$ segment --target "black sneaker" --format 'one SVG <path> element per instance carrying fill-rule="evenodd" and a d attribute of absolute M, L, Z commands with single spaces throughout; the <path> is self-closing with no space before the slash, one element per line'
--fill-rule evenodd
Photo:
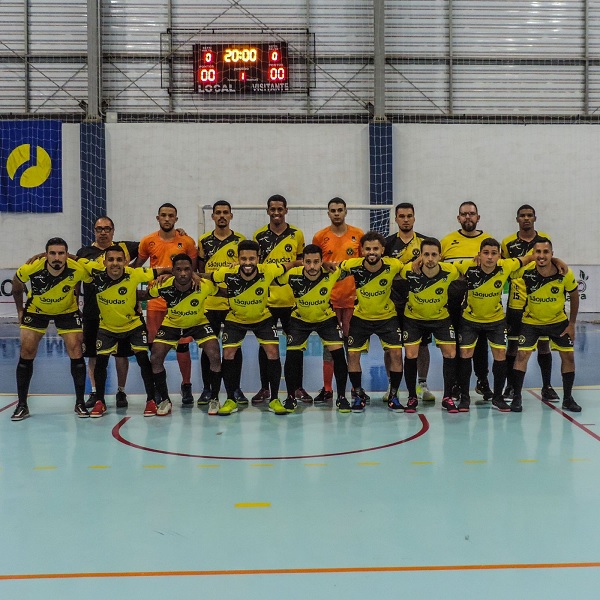
<path fill-rule="evenodd" d="M 18 404 L 13 413 L 11 417 L 11 421 L 20 421 L 30 416 L 29 410 L 27 404 Z"/>
<path fill-rule="evenodd" d="M 297 406 L 297 402 L 295 398 L 291 396 L 287 396 L 285 400 L 282 402 L 283 406 L 286 410 L 289 413 L 293 413 L 295 410 Z"/>
<path fill-rule="evenodd" d="M 96 392 L 91 392 L 89 396 L 87 401 L 85 403 L 85 407 L 88 408 L 93 408 L 95 405 L 97 399 L 96 396 Z"/>
<path fill-rule="evenodd" d="M 118 391 L 116 395 L 116 408 L 127 408 L 128 406 L 127 394 L 123 391 Z"/>
<path fill-rule="evenodd" d="M 405 407 L 401 404 L 397 394 L 397 390 L 393 389 L 390 392 L 387 405 L 389 410 L 395 412 L 405 412 Z M 412 409 L 406 412 L 416 412 L 416 408 L 418 404 L 418 400 L 417 403 L 413 402 Z M 412 400 L 415 401 L 414 397 Z"/>
<path fill-rule="evenodd" d="M 470 408 L 470 397 L 467 395 L 463 394 L 462 393 L 457 407 L 459 412 L 469 412 Z"/>
<path fill-rule="evenodd" d="M 415 413 L 417 412 L 418 402 L 418 398 L 416 397 L 409 397 L 407 403 L 406 407 L 404 411 L 406 413 Z"/>
<path fill-rule="evenodd" d="M 197 401 L 197 406 L 203 406 L 208 404 L 212 398 L 211 391 L 210 389 L 204 388 L 200 396 Z"/>
<path fill-rule="evenodd" d="M 234 392 L 234 398 L 235 402 L 239 405 L 248 405 L 249 402 L 248 399 L 240 388 L 237 388 Z"/>
<path fill-rule="evenodd" d="M 542 399 L 550 402 L 559 403 L 560 399 L 557 393 L 551 385 L 542 387 L 541 392 Z"/>
<path fill-rule="evenodd" d="M 190 405 L 194 403 L 194 399 L 192 393 L 192 383 L 187 384 L 183 383 L 181 385 L 181 400 L 183 405 Z"/>
<path fill-rule="evenodd" d="M 503 398 L 508 399 L 512 399 L 514 395 L 514 390 L 511 386 L 507 385 L 503 393 Z"/>
<path fill-rule="evenodd" d="M 503 396 L 497 396 L 492 399 L 492 408 L 497 410 L 501 412 L 511 412 L 511 407 L 505 400 Z"/>
<path fill-rule="evenodd" d="M 87 418 L 91 416 L 86 408 L 84 403 L 80 403 L 75 405 L 74 410 L 75 414 L 80 418 Z"/>
<path fill-rule="evenodd" d="M 452 397 L 444 397 L 441 404 L 443 409 L 445 410 L 449 413 L 455 414 L 459 412 L 457 407 Z"/>
<path fill-rule="evenodd" d="M 352 411 L 350 404 L 347 399 L 343 396 L 341 396 L 337 398 L 336 404 L 337 410 L 341 413 L 348 413 Z"/>
<path fill-rule="evenodd" d="M 510 408 L 511 412 L 522 412 L 522 398 L 519 396 L 514 396 L 510 405 Z"/>
<path fill-rule="evenodd" d="M 366 405 L 369 405 L 371 399 L 369 395 L 367 394 L 363 388 L 358 388 L 361 392 L 361 397 L 363 401 L 364 401 Z M 353 400 L 357 395 L 357 391 L 354 389 L 351 390 L 351 396 Z"/>
<path fill-rule="evenodd" d="M 331 391 L 325 390 L 325 388 L 321 388 L 321 389 L 314 399 L 314 405 L 318 406 L 327 405 L 333 398 L 333 392 Z"/>
<path fill-rule="evenodd" d="M 475 389 L 475 392 L 483 397 L 483 401 L 486 402 L 493 398 L 493 392 L 491 389 L 487 378 L 483 379 L 478 379 Z M 476 405 L 480 403 L 479 401 L 476 401 Z"/>
<path fill-rule="evenodd" d="M 359 395 L 355 396 L 351 405 L 351 411 L 354 412 L 363 412 L 365 408 L 365 402 Z"/>
<path fill-rule="evenodd" d="M 568 396 L 570 397 L 564 399 L 562 404 L 562 408 L 563 410 L 567 410 L 573 412 L 581 412 L 583 408 L 579 405 L 577 403 L 572 396 Z"/>

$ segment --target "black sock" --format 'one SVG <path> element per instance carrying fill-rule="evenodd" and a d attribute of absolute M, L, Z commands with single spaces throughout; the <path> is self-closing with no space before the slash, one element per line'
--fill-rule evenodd
<path fill-rule="evenodd" d="M 240 388 L 241 375 L 242 371 L 243 363 L 243 357 L 242 348 L 238 347 L 233 359 L 236 367 L 237 386 L 236 389 Z"/>
<path fill-rule="evenodd" d="M 356 371 L 354 372 L 350 372 L 348 373 L 350 381 L 354 390 L 355 389 L 362 387 L 362 372 L 360 371 Z"/>
<path fill-rule="evenodd" d="M 200 360 L 201 371 L 204 390 L 209 389 L 211 384 L 211 378 L 210 361 L 205 351 L 202 350 Z"/>
<path fill-rule="evenodd" d="M 513 381 L 514 397 L 521 397 L 522 393 L 522 389 L 524 381 L 525 376 L 525 372 L 513 369 Z"/>
<path fill-rule="evenodd" d="M 471 373 L 472 375 L 472 359 L 468 358 L 458 357 L 458 378 L 460 389 L 462 395 L 469 396 Z"/>
<path fill-rule="evenodd" d="M 84 400 L 86 377 L 86 366 L 85 361 L 82 357 L 78 359 L 71 359 L 71 373 L 74 383 L 76 400 L 76 404 L 84 404 Z"/>
<path fill-rule="evenodd" d="M 222 359 L 222 368 L 221 372 L 223 381 L 228 399 L 233 399 L 236 388 L 235 384 L 236 380 L 236 367 L 234 359 Z"/>
<path fill-rule="evenodd" d="M 514 389 L 513 381 L 513 377 L 512 375 L 516 358 L 516 356 L 506 355 L 506 378 L 507 386 Z"/>
<path fill-rule="evenodd" d="M 97 356 L 94 371 L 94 379 L 96 383 L 96 399 L 102 401 L 105 405 L 105 391 L 107 375 L 107 368 L 109 361 L 109 355 L 102 354 Z"/>
<path fill-rule="evenodd" d="M 484 334 L 480 334 L 475 347 L 473 358 L 473 370 L 474 370 L 478 380 L 483 380 L 487 379 L 489 370 L 488 361 L 488 348 L 486 336 Z"/>
<path fill-rule="evenodd" d="M 408 392 L 408 396 L 411 398 L 416 398 L 417 394 L 416 390 L 417 372 L 417 358 L 409 358 L 411 359 L 405 357 L 404 364 L 405 380 Z"/>
<path fill-rule="evenodd" d="M 505 360 L 502 361 L 494 360 L 492 369 L 493 377 L 493 388 L 494 396 L 497 397 L 502 396 L 504 386 L 506 378 L 507 361 Z"/>
<path fill-rule="evenodd" d="M 20 358 L 17 366 L 16 373 L 18 396 L 18 403 L 23 405 L 27 404 L 28 392 L 33 372 L 33 359 L 28 359 Z"/>
<path fill-rule="evenodd" d="M 300 350 L 287 350 L 286 358 L 284 368 L 284 374 L 287 392 L 288 396 L 294 397 L 295 392 L 302 384 L 302 380 L 300 376 L 303 359 L 303 352 Z"/>
<path fill-rule="evenodd" d="M 444 390 L 443 397 L 451 397 L 452 393 L 452 388 L 456 380 L 457 376 L 456 362 L 456 358 L 449 358 L 443 357 L 443 372 Z"/>
<path fill-rule="evenodd" d="M 403 371 L 390 371 L 390 385 L 392 393 L 396 393 L 399 387 L 402 379 Z"/>
<path fill-rule="evenodd" d="M 161 371 L 161 372 L 153 374 L 153 379 L 155 387 L 162 400 L 170 400 L 168 393 L 167 380 L 167 375 L 166 370 Z"/>
<path fill-rule="evenodd" d="M 267 371 L 269 383 L 268 386 L 269 387 L 271 396 L 270 395 L 271 400 L 278 399 L 279 388 L 281 377 L 281 370 L 282 372 L 281 362 L 279 358 L 275 359 L 269 359 L 267 365 Z"/>
<path fill-rule="evenodd" d="M 154 382 L 150 360 L 149 356 L 147 351 L 135 352 L 135 357 L 140 369 L 143 382 L 148 401 L 155 399 Z"/>
<path fill-rule="evenodd" d="M 220 393 L 222 371 L 210 371 L 211 378 L 210 382 L 211 398 L 218 399 L 219 391 Z"/>
<path fill-rule="evenodd" d="M 572 390 L 574 382 L 575 376 L 575 372 L 568 372 L 566 373 L 562 373 L 563 389 L 563 398 L 565 399 L 569 398 L 572 394 Z"/>
<path fill-rule="evenodd" d="M 344 348 L 340 348 L 337 350 L 330 351 L 331 356 L 334 364 L 334 376 L 336 381 L 337 397 L 345 397 L 346 393 L 346 386 L 348 378 L 348 370 Z"/>
<path fill-rule="evenodd" d="M 551 353 L 540 354 L 539 349 L 537 355 L 537 360 L 540 367 L 542 379 L 542 384 L 545 388 L 551 385 L 552 365 L 552 357 Z"/>
<path fill-rule="evenodd" d="M 269 360 L 263 347 L 261 346 L 259 349 L 259 366 L 261 386 L 262 389 L 269 389 L 269 378 L 267 369 L 268 361 Z"/>

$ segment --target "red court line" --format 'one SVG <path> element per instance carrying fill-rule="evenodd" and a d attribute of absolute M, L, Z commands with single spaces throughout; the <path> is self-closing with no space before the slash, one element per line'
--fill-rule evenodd
<path fill-rule="evenodd" d="M 566 419 L 586 433 L 598 441 L 600 441 L 600 436 L 572 417 L 557 406 L 545 400 L 538 394 L 532 390 L 528 390 L 534 397 L 553 410 L 561 415 Z"/>
<path fill-rule="evenodd" d="M 113 437 L 118 441 L 128 446 L 150 452 L 169 455 L 196 458 L 226 460 L 289 460 L 341 456 L 367 452 L 389 448 L 414 440 L 425 434 L 429 429 L 429 423 L 427 419 L 424 415 L 420 414 L 418 416 L 421 422 L 421 429 L 415 434 L 405 439 L 380 446 L 341 452 L 307 455 L 291 456 L 272 456 L 244 457 L 226 456 L 200 455 L 168 451 L 140 445 L 126 439 L 121 435 L 120 431 L 122 427 L 131 417 L 125 417 L 115 425 L 112 431 Z"/>
<path fill-rule="evenodd" d="M 600 568 L 600 562 L 588 562 L 586 563 L 550 563 L 516 564 L 460 565 L 425 565 L 403 566 L 361 567 L 312 568 L 268 569 L 222 570 L 190 571 L 115 572 L 63 573 L 51 573 L 0 575 L 0 581 L 6 580 L 72 579 L 85 578 L 123 578 L 146 577 L 166 577 L 240 576 L 275 575 L 305 574 L 309 575 L 326 574 L 405 572 L 469 571 L 514 570 L 547 569 Z"/>
<path fill-rule="evenodd" d="M 17 401 L 15 401 L 11 403 L 1 408 L 0 407 L 0 412 L 4 412 L 3 411 L 8 409 L 16 405 L 17 403 Z"/>

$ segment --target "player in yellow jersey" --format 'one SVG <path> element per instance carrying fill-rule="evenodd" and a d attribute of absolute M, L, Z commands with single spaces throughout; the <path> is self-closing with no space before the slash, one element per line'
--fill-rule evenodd
<path fill-rule="evenodd" d="M 230 203 L 224 200 L 219 200 L 213 204 L 211 217 L 215 225 L 214 230 L 201 236 L 198 241 L 198 271 L 210 273 L 222 267 L 236 265 L 238 261 L 238 245 L 245 237 L 231 229 L 230 224 L 233 218 L 233 213 Z M 205 304 L 206 315 L 211 326 L 216 335 L 219 336 L 227 314 L 229 310 L 228 298 L 218 295 L 207 297 Z M 198 406 L 207 405 L 212 397 L 211 386 L 210 362 L 204 350 L 201 355 L 201 365 L 204 388 L 198 400 Z M 249 404 L 241 389 L 237 389 L 234 394 L 234 398 L 238 404 Z M 241 347 L 235 356 L 241 372 L 242 364 L 242 352 Z"/>
<path fill-rule="evenodd" d="M 96 403 L 90 414 L 91 417 L 101 417 L 106 413 L 105 392 L 109 357 L 117 351 L 119 344 L 126 343 L 130 345 L 140 370 L 147 398 L 143 416 L 150 417 L 156 415 L 155 395 L 151 364 L 148 354 L 148 336 L 146 326 L 137 308 L 137 288 L 139 284 L 151 282 L 161 272 L 170 272 L 170 268 L 153 269 L 143 268 L 133 268 L 128 266 L 124 249 L 117 244 L 106 249 L 102 262 L 80 262 L 91 275 L 100 311 L 100 325 L 98 330 L 96 343 L 97 355 L 94 375 L 96 382 Z"/>
<path fill-rule="evenodd" d="M 294 261 L 301 257 L 304 246 L 304 237 L 302 231 L 286 222 L 286 216 L 288 211 L 286 198 L 276 193 L 267 200 L 267 213 L 269 217 L 269 223 L 255 232 L 252 238 L 258 243 L 260 250 L 260 264 L 279 264 Z M 291 313 L 294 306 L 294 298 L 289 286 L 275 286 L 269 290 L 268 306 L 276 324 L 279 321 L 284 332 L 287 333 Z M 253 404 L 259 404 L 270 398 L 269 385 L 267 374 L 267 357 L 262 346 L 259 350 L 259 366 L 261 382 L 261 389 L 252 399 Z M 303 390 L 298 390 L 297 399 L 309 402 L 313 399 Z"/>
<path fill-rule="evenodd" d="M 390 357 L 390 379 L 391 385 L 388 408 L 395 412 L 402 412 L 405 408 L 399 403 L 398 390 L 402 377 L 402 335 L 394 305 L 390 297 L 392 282 L 404 265 L 400 260 L 384 256 L 385 238 L 377 232 L 369 231 L 361 239 L 361 251 L 364 258 L 349 259 L 341 263 L 340 268 L 344 276 L 353 276 L 356 284 L 357 302 L 350 324 L 348 342 L 348 365 L 349 375 L 355 394 L 352 404 L 352 412 L 362 412 L 366 404 L 365 392 L 362 386 L 362 374 L 360 360 L 361 353 L 368 350 L 370 336 L 375 333 L 379 338 L 384 349 L 388 350 Z"/>
<path fill-rule="evenodd" d="M 467 201 L 460 204 L 457 219 L 461 227 L 458 231 L 450 233 L 441 240 L 441 256 L 443 262 L 452 262 L 460 260 L 471 259 L 479 252 L 481 241 L 492 236 L 487 232 L 477 229 L 480 218 L 477 206 L 474 202 Z M 474 370 L 477 378 L 476 392 L 483 396 L 484 400 L 491 400 L 493 393 L 489 385 L 488 376 L 489 371 L 487 343 L 483 334 L 479 338 L 475 350 L 473 361 Z M 454 326 L 457 331 L 460 326 L 460 318 L 462 307 L 466 293 L 466 288 L 464 280 L 456 280 L 450 288 L 449 305 L 450 315 Z"/>
<path fill-rule="evenodd" d="M 438 239 L 428 238 L 421 242 L 420 255 L 415 262 L 421 266 L 416 270 L 412 264 L 406 265 L 400 275 L 408 282 L 408 298 L 404 312 L 403 338 L 405 353 L 405 373 L 408 396 L 406 412 L 413 413 L 417 410 L 418 402 L 416 389 L 417 379 L 417 359 L 422 338 L 430 334 L 434 336 L 443 358 L 443 375 L 444 387 L 442 407 L 450 413 L 458 413 L 457 408 L 452 397 L 452 388 L 456 379 L 456 336 L 448 308 L 449 289 L 452 283 L 458 279 L 459 273 L 454 264 L 441 262 L 441 245 Z"/>
<path fill-rule="evenodd" d="M 89 275 L 77 262 L 68 258 L 68 245 L 64 239 L 56 237 L 47 241 L 44 255 L 21 266 L 17 271 L 12 282 L 12 293 L 17 310 L 20 326 L 20 356 L 16 371 L 18 402 L 10 420 L 19 421 L 30 415 L 27 400 L 37 350 L 50 322 L 54 321 L 59 335 L 62 337 L 71 362 L 71 373 L 74 383 L 76 400 L 75 413 L 80 417 L 89 417 L 84 401 L 86 370 L 82 347 L 82 324 L 74 289 L 82 281 L 89 281 Z M 27 292 L 27 303 L 23 306 L 23 295 L 28 281 L 31 286 Z"/>
<path fill-rule="evenodd" d="M 507 357 L 507 386 L 504 394 L 504 398 L 513 398 L 512 373 L 518 349 L 518 341 L 522 324 L 523 312 L 526 300 L 526 291 L 522 279 L 511 280 L 506 315 L 508 334 Z M 505 238 L 502 243 L 502 257 L 507 258 L 518 258 L 532 253 L 535 243 L 542 238 L 551 239 L 546 233 L 535 230 L 536 215 L 535 210 L 529 203 L 518 207 L 516 219 L 520 229 L 517 232 Z M 537 359 L 542 377 L 542 385 L 541 394 L 543 399 L 553 402 L 559 402 L 559 396 L 551 386 L 552 363 L 552 357 L 549 339 L 540 339 L 537 348 Z"/>
<path fill-rule="evenodd" d="M 533 249 L 534 262 L 515 275 L 523 277 L 527 298 L 524 310 L 521 333 L 519 339 L 519 348 L 513 374 L 514 392 L 511 408 L 513 412 L 522 412 L 522 388 L 528 361 L 540 337 L 548 336 L 552 345 L 559 353 L 561 360 L 561 370 L 563 386 L 563 409 L 574 412 L 580 412 L 581 408 L 573 398 L 572 392 L 575 376 L 575 364 L 573 343 L 575 338 L 575 325 L 579 307 L 578 284 L 570 268 L 564 276 L 553 262 L 552 242 L 542 239 L 536 242 Z M 570 297 L 570 312 L 568 318 L 565 311 L 566 297 L 568 293 Z"/>
<path fill-rule="evenodd" d="M 301 266 L 290 269 L 283 275 L 277 278 L 277 283 L 289 285 L 295 297 L 296 305 L 291 316 L 287 337 L 286 359 L 284 369 L 285 378 L 288 396 L 284 402 L 284 406 L 288 412 L 293 412 L 297 404 L 295 391 L 302 387 L 302 373 L 303 353 L 306 349 L 309 336 L 313 331 L 317 333 L 332 357 L 337 388 L 337 397 L 336 406 L 340 412 L 350 412 L 350 406 L 345 393 L 348 372 L 343 343 L 342 328 L 330 303 L 332 292 L 343 273 L 338 269 L 331 273 L 323 269 L 323 253 L 321 247 L 315 244 L 310 244 L 305 247 Z M 327 406 L 327 398 L 320 394 L 314 399 L 315 406 Z"/>
<path fill-rule="evenodd" d="M 165 416 L 171 413 L 172 405 L 167 386 L 167 375 L 163 364 L 169 351 L 175 348 L 181 338 L 191 337 L 206 354 L 210 364 L 209 379 L 211 396 L 208 403 L 208 415 L 216 415 L 220 407 L 218 397 L 221 381 L 221 372 L 220 349 L 216 334 L 209 322 L 205 312 L 206 301 L 219 291 L 215 284 L 203 279 L 196 290 L 193 285 L 192 259 L 187 254 L 178 254 L 172 258 L 173 276 L 160 284 L 150 287 L 147 292 L 149 297 L 161 297 L 166 301 L 167 313 L 156 335 L 151 352 L 151 361 L 155 387 L 160 395 L 161 401 L 157 409 L 157 416 Z"/>

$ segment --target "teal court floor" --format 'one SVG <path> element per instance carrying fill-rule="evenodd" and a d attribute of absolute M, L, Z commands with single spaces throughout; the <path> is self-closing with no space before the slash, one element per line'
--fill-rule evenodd
<path fill-rule="evenodd" d="M 392 414 L 380 400 L 385 381 L 377 342 L 362 367 L 372 400 L 364 414 L 339 414 L 330 408 L 301 407 L 295 414 L 280 417 L 253 406 L 229 417 L 209 417 L 204 410 L 180 408 L 177 394 L 171 417 L 143 418 L 143 399 L 135 362 L 130 369 L 128 410 L 117 411 L 109 395 L 109 412 L 101 419 L 77 419 L 72 411 L 73 399 L 67 359 L 59 339 L 50 336 L 40 349 L 31 390 L 31 418 L 11 423 L 18 342 L 10 330 L 0 341 L 0 506 L 3 524 L 0 536 L 0 598 L 142 598 L 301 599 L 474 598 L 593 598 L 600 583 L 600 426 L 599 325 L 579 324 L 576 343 L 577 376 L 575 397 L 583 407 L 582 414 L 564 414 L 559 405 L 541 402 L 536 360 L 529 367 L 523 414 L 501 414 L 486 405 L 474 406 L 469 414 L 450 415 L 440 410 L 440 354 L 432 347 L 431 384 L 439 400 L 414 415 Z M 311 342 L 305 366 L 307 388 L 313 392 L 320 387 L 319 345 Z M 247 393 L 256 392 L 256 346 L 247 340 L 243 386 Z M 168 362 L 171 388 L 178 388 L 177 364 Z M 553 382 L 560 392 L 559 360 L 555 359 Z"/>

